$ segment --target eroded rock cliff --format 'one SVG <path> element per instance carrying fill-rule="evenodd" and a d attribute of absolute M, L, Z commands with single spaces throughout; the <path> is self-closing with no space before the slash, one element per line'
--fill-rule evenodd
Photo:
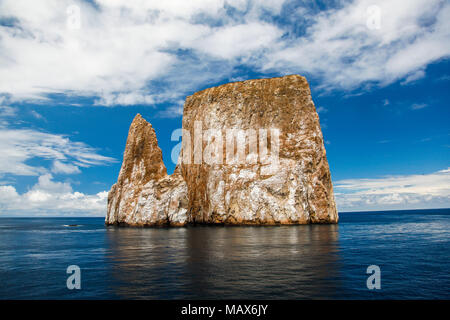
<path fill-rule="evenodd" d="M 106 224 L 120 224 L 141 226 L 150 225 L 172 225 L 177 226 L 184 225 L 187 221 L 187 187 L 180 173 L 178 166 L 172 175 L 168 175 L 163 162 L 161 149 L 159 148 L 155 132 L 151 125 L 138 114 L 133 121 L 130 127 L 123 160 L 117 183 L 113 185 L 108 195 L 108 202 Z"/>
<path fill-rule="evenodd" d="M 172 176 L 167 175 L 153 127 L 138 115 L 131 125 L 123 162 L 118 181 L 111 189 L 108 199 L 107 224 L 121 223 L 132 225 L 184 225 L 188 223 L 237 224 L 283 224 L 336 223 L 338 218 L 319 119 L 312 101 L 309 86 L 305 78 L 297 75 L 292 75 L 278 78 L 251 80 L 226 84 L 198 92 L 186 99 L 183 115 L 183 144 L 178 166 Z"/>

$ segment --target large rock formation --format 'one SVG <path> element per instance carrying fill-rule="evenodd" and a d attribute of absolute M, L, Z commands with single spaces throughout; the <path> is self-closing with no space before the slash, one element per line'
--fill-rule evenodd
<path fill-rule="evenodd" d="M 227 84 L 201 91 L 187 97 L 183 114 L 183 144 L 179 162 L 173 175 L 167 176 L 154 131 L 150 125 L 138 115 L 131 126 L 119 179 L 109 192 L 106 224 L 122 223 L 132 225 L 183 225 L 189 223 L 234 224 L 283 224 L 336 223 L 338 219 L 327 160 L 318 116 L 311 98 L 309 86 L 305 78 L 297 75 L 278 78 L 251 80 Z"/>

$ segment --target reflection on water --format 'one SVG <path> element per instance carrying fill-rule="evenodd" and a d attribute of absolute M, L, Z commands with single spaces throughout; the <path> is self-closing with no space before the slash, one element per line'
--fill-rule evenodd
<path fill-rule="evenodd" d="M 251 298 L 334 298 L 339 285 L 338 236 L 338 225 L 314 225 L 308 226 L 255 227 L 194 227 L 170 229 L 122 228 L 109 227 L 106 232 L 108 251 L 106 261 L 110 266 L 111 277 L 113 278 L 115 295 L 120 298 L 157 298 L 161 299 L 180 298 L 232 299 Z"/>

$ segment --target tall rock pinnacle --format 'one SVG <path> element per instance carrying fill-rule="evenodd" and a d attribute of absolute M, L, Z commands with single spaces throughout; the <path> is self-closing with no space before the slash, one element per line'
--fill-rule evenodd
<path fill-rule="evenodd" d="M 155 132 L 151 125 L 138 114 L 134 119 L 130 127 L 122 164 L 117 183 L 113 185 L 108 195 L 108 206 L 106 220 L 106 224 L 149 225 L 182 225 L 186 223 L 187 202 L 186 185 L 177 168 L 172 176 L 168 176 L 163 162 L 161 149 L 159 148 Z"/>

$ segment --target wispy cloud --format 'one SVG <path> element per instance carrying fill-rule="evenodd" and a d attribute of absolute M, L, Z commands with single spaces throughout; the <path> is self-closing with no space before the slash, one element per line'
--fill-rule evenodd
<path fill-rule="evenodd" d="M 424 103 L 419 103 L 421 104 L 413 104 L 411 107 L 412 110 L 419 110 L 427 107 L 428 105 Z"/>
<path fill-rule="evenodd" d="M 72 141 L 67 137 L 63 135 L 52 134 L 30 129 L 16 129 L 0 128 L 0 148 L 2 151 L 0 154 L 0 174 L 8 173 L 18 175 L 38 175 L 49 171 L 45 167 L 37 165 L 32 165 L 28 163 L 31 159 L 37 159 L 54 161 L 52 171 L 57 172 L 68 171 L 67 168 L 72 168 L 72 173 L 77 173 L 76 167 L 87 167 L 107 164 L 116 161 L 112 158 L 101 155 L 93 148 L 81 142 Z"/>
<path fill-rule="evenodd" d="M 179 103 L 175 105 L 168 107 L 164 110 L 159 111 L 156 115 L 159 117 L 164 118 L 174 118 L 182 116 L 183 112 L 183 106 L 184 102 L 183 101 L 179 101 Z"/>
<path fill-rule="evenodd" d="M 72 164 L 62 162 L 58 160 L 55 160 L 53 163 L 51 170 L 54 173 L 70 174 L 74 174 L 81 173 L 81 170 L 76 166 Z"/>
<path fill-rule="evenodd" d="M 326 107 L 320 106 L 315 110 L 320 114 L 321 113 L 323 114 L 328 112 L 328 109 L 324 108 Z"/>
<path fill-rule="evenodd" d="M 48 133 L 36 129 L 24 128 L 11 128 L 9 124 L 9 119 L 15 117 L 18 113 L 17 108 L 6 106 L 0 106 L 0 148 L 2 151 L 0 154 L 0 175 L 8 174 L 29 176 L 38 175 L 50 172 L 57 173 L 71 174 L 80 172 L 79 167 L 88 167 L 109 164 L 116 161 L 115 159 L 99 154 L 97 150 L 82 142 L 73 141 L 68 137 L 64 135 Z M 43 164 L 48 161 L 48 165 Z M 33 164 L 29 163 L 33 160 Z M 41 160 L 37 162 L 34 160 Z"/>
<path fill-rule="evenodd" d="M 42 120 L 46 121 L 46 120 L 41 114 L 34 110 L 31 110 L 30 113 L 35 119 Z"/>
<path fill-rule="evenodd" d="M 401 82 L 402 85 L 406 85 L 412 83 L 413 83 L 422 78 L 426 75 L 424 70 L 419 70 L 407 76 L 405 80 Z"/>

